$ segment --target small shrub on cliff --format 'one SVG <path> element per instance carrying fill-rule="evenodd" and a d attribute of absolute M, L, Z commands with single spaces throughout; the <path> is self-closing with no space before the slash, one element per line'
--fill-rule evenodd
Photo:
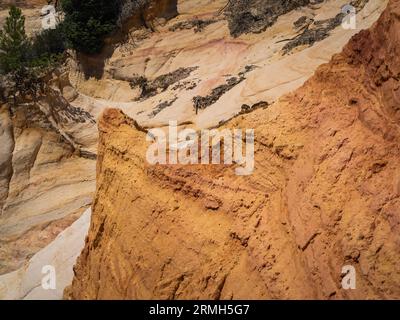
<path fill-rule="evenodd" d="M 9 15 L 3 28 L 0 32 L 0 71 L 2 84 L 0 89 L 2 102 L 11 98 L 14 104 L 17 102 L 17 97 L 28 96 L 34 100 L 43 85 L 41 78 L 54 66 L 62 60 L 65 49 L 63 31 L 60 25 L 55 29 L 44 30 L 31 39 L 27 37 L 24 26 L 25 20 L 21 10 L 13 5 L 9 11 Z"/>
<path fill-rule="evenodd" d="M 3 28 L 0 32 L 0 73 L 5 74 L 18 72 L 22 69 L 42 68 L 50 66 L 59 61 L 65 50 L 65 39 L 62 25 L 58 25 L 55 29 L 50 29 L 42 31 L 34 37 L 29 40 L 26 34 L 24 25 L 25 19 L 20 8 L 12 6 L 9 11 L 9 15 Z"/>
<path fill-rule="evenodd" d="M 64 25 L 60 24 L 54 29 L 50 29 L 44 30 L 35 36 L 31 41 L 28 53 L 29 55 L 29 61 L 30 67 L 44 67 L 51 66 L 61 61 L 66 48 L 65 42 L 66 42 L 63 26 Z"/>
<path fill-rule="evenodd" d="M 79 0 L 62 0 L 61 4 L 65 15 L 64 23 L 66 37 L 69 45 L 74 49 L 80 52 L 91 54 L 99 52 L 104 44 L 104 37 L 116 28 L 121 5 L 120 0 L 87 0 L 83 1 Z"/>

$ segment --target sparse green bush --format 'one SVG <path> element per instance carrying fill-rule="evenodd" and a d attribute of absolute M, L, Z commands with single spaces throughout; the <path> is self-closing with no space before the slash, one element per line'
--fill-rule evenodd
<path fill-rule="evenodd" d="M 61 59 L 65 50 L 65 38 L 62 24 L 57 25 L 56 29 L 50 29 L 44 30 L 31 39 L 28 39 L 24 27 L 25 19 L 20 9 L 12 5 L 9 11 L 9 15 L 3 28 L 0 32 L 0 72 L 6 74 L 16 72 L 22 69 L 31 68 L 41 68 L 50 66 Z"/>
<path fill-rule="evenodd" d="M 30 44 L 29 53 L 30 67 L 44 67 L 49 66 L 61 61 L 66 48 L 65 43 L 66 41 L 63 27 L 63 23 L 57 25 L 56 29 L 50 29 L 44 30 L 33 38 Z"/>
<path fill-rule="evenodd" d="M 64 29 L 68 45 L 77 51 L 90 54 L 98 53 L 102 48 L 104 44 L 104 37 L 116 28 L 121 5 L 120 0 L 87 0 L 83 1 L 79 0 L 62 0 L 61 5 L 65 14 L 64 25 Z"/>

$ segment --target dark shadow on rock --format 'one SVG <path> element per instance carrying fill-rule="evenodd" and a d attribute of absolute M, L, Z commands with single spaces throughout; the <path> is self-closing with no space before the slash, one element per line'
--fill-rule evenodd
<path fill-rule="evenodd" d="M 90 55 L 82 53 L 77 53 L 77 60 L 79 64 L 80 71 L 84 74 L 86 80 L 93 77 L 97 79 L 102 78 L 106 61 L 111 57 L 114 51 L 114 46 L 105 46 L 101 53 L 94 55 Z"/>
<path fill-rule="evenodd" d="M 178 15 L 177 4 L 177 0 L 149 0 L 143 2 L 143 5 L 137 4 L 133 1 L 126 1 L 121 13 L 121 17 L 122 21 L 118 29 L 106 38 L 104 47 L 100 54 L 93 55 L 89 55 L 82 53 L 77 54 L 77 59 L 79 63 L 81 70 L 84 74 L 86 79 L 93 77 L 99 80 L 103 75 L 106 61 L 111 57 L 117 45 L 126 41 L 130 30 L 134 28 L 140 28 L 144 27 L 156 32 L 157 25 L 158 25 L 177 16 Z"/>

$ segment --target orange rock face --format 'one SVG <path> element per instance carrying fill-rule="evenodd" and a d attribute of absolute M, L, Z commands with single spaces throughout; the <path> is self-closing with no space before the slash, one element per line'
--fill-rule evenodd
<path fill-rule="evenodd" d="M 323 65 L 303 87 L 270 106 L 236 118 L 225 124 L 225 128 L 255 128 L 255 170 L 251 176 L 236 176 L 231 165 L 149 165 L 146 161 L 146 135 L 133 121 L 116 109 L 105 110 L 99 125 L 100 131 L 97 190 L 89 235 L 84 249 L 75 268 L 75 277 L 64 297 L 74 299 L 290 299 L 359 299 L 400 298 L 400 144 L 399 113 L 400 81 L 400 0 L 393 0 L 374 27 L 355 36 L 341 54 L 334 56 L 330 63 Z M 342 289 L 342 266 L 354 266 L 356 273 L 356 290 Z"/>

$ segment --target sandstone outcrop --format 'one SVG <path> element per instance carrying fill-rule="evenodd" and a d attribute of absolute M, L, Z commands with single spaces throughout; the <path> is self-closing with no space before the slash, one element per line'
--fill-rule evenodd
<path fill-rule="evenodd" d="M 316 7 L 302 6 L 279 16 L 275 23 L 261 33 L 249 33 L 233 38 L 224 14 L 217 15 L 226 5 L 228 1 L 178 0 L 178 16 L 170 20 L 164 25 L 158 25 L 154 33 L 149 28 L 130 29 L 125 40 L 115 45 L 105 61 L 99 61 L 93 58 L 97 67 L 90 68 L 96 77 L 84 77 L 79 67 L 71 68 L 70 81 L 79 94 L 73 105 L 92 110 L 95 116 L 107 106 L 121 109 L 128 115 L 147 127 L 165 124 L 170 120 L 176 120 L 180 123 L 188 121 L 192 122 L 199 128 L 215 126 L 239 113 L 243 104 L 253 105 L 262 100 L 271 103 L 277 100 L 280 96 L 298 88 L 309 78 L 320 64 L 329 61 L 332 55 L 341 51 L 352 35 L 364 28 L 368 28 L 376 21 L 386 5 L 386 1 L 368 1 L 358 14 L 357 29 L 349 30 L 338 27 L 330 31 L 328 37 L 309 45 L 300 45 L 285 55 L 283 49 L 289 40 L 303 33 L 295 28 L 293 23 L 303 16 L 312 17 L 317 21 L 333 18 L 340 12 L 344 1 L 328 0 Z M 149 83 L 174 73 L 183 68 L 196 68 L 188 77 L 180 80 L 146 99 L 141 98 L 142 89 L 138 86 L 132 86 L 140 77 Z M 193 97 L 207 97 L 234 77 L 241 78 L 239 74 L 245 70 L 246 66 L 254 66 L 251 72 L 246 73 L 244 80 L 232 87 L 213 103 L 196 114 L 196 104 Z M 100 71 L 96 70 L 101 63 L 105 63 Z M 158 113 L 160 104 L 165 107 Z"/>
<path fill-rule="evenodd" d="M 311 0 L 300 0 L 288 1 L 272 0 L 268 1 L 258 0 L 240 0 L 236 1 L 228 1 L 226 9 L 226 14 L 229 22 L 229 26 L 231 34 L 236 37 L 242 34 L 251 32 L 258 33 L 262 32 L 275 23 L 280 16 L 296 9 L 310 4 Z"/>
<path fill-rule="evenodd" d="M 6 101 L 0 105 L 0 141 L 1 145 L 0 166 L 0 275 L 20 268 L 26 260 L 49 243 L 84 212 L 91 203 L 95 185 L 95 178 L 94 174 L 97 137 L 96 121 L 89 113 L 80 108 L 71 106 L 62 93 L 66 94 L 71 88 L 65 73 L 54 72 L 47 81 L 46 89 L 34 101 L 28 97 L 18 97 L 18 106 L 13 106 Z"/>
<path fill-rule="evenodd" d="M 326 26 L 320 22 L 334 20 L 345 1 L 337 0 L 295 2 L 295 7 L 279 1 L 254 1 L 242 11 L 252 16 L 246 25 L 249 29 L 236 38 L 231 37 L 230 19 L 241 15 L 241 10 L 228 8 L 226 0 L 169 0 L 153 1 L 134 1 L 142 7 L 140 11 L 124 11 L 122 31 L 110 36 L 104 57 L 88 57 L 88 65 L 96 77 L 89 77 L 74 58 L 69 58 L 64 70 L 48 79 L 48 90 L 41 100 L 40 106 L 25 105 L 10 113 L 8 104 L 0 106 L 0 207 L 3 211 L 0 221 L 0 273 L 18 270 L 0 277 L 0 298 L 51 297 L 38 290 L 26 294 L 36 286 L 41 263 L 46 264 L 51 256 L 62 257 L 56 250 L 63 251 L 75 256 L 79 254 L 82 246 L 59 236 L 53 248 L 53 241 L 64 229 L 80 233 L 73 236 L 83 238 L 86 232 L 84 227 L 68 228 L 92 202 L 92 195 L 95 189 L 95 156 L 97 148 L 97 126 L 94 121 L 105 107 L 120 108 L 144 127 L 164 126 L 170 119 L 199 128 L 219 126 L 237 114 L 243 114 L 258 108 L 277 108 L 273 102 L 281 96 L 301 86 L 321 63 L 329 61 L 332 54 L 340 52 L 352 35 L 374 23 L 386 5 L 386 0 L 354 1 L 361 4 L 356 30 L 330 29 L 326 37 L 318 38 L 304 34 L 304 26 L 310 26 L 310 31 Z M 30 36 L 41 29 L 40 8 L 48 2 L 44 0 L 11 1 L 7 0 L 0 3 L 0 24 L 4 22 L 10 2 L 21 6 L 26 17 L 26 29 Z M 381 69 L 377 82 L 383 85 L 376 90 L 389 99 L 382 101 L 387 111 L 396 116 L 397 91 L 393 89 L 395 64 Z M 203 201 L 207 210 L 218 212 L 225 209 L 221 201 L 210 196 Z M 278 138 L 276 152 L 290 160 L 292 151 Z M 72 262 L 63 262 L 61 273 L 70 275 Z M 230 237 L 245 245 L 249 240 L 234 232 Z M 69 280 L 63 279 L 54 298 L 60 298 L 60 293 Z M 285 55 L 285 46 L 294 41 L 297 46 Z M 357 105 L 357 97 L 351 97 L 349 104 Z M 167 289 L 161 296 L 170 296 Z M 273 8 L 272 13 L 264 8 Z M 354 63 L 363 64 L 354 58 Z M 250 72 L 243 73 L 250 66 Z M 367 119 L 372 117 L 366 111 Z M 381 170 L 379 164 L 374 170 Z M 82 224 L 89 223 L 84 218 Z"/>
<path fill-rule="evenodd" d="M 66 299 L 228 299 L 281 298 L 358 299 L 400 298 L 400 271 L 398 267 L 400 252 L 400 175 L 398 167 L 400 156 L 399 98 L 400 0 L 391 0 L 387 8 L 373 27 L 354 36 L 341 54 L 335 55 L 328 64 L 322 65 L 302 87 L 269 106 L 237 117 L 221 128 L 255 128 L 255 172 L 249 176 L 236 176 L 231 165 L 148 165 L 145 156 L 148 145 L 136 122 L 115 108 L 104 111 L 99 123 L 100 135 L 97 169 L 97 188 L 89 234 L 83 251 L 74 269 L 75 275 L 72 285 L 66 292 Z M 356 268 L 357 286 L 355 290 L 345 290 L 341 288 L 342 268 L 345 264 Z"/>
<path fill-rule="evenodd" d="M 95 188 L 95 166 L 97 143 L 97 127 L 95 119 L 102 108 L 94 108 L 89 104 L 73 102 L 82 95 L 71 82 L 69 73 L 76 67 L 70 57 L 66 63 L 43 78 L 45 90 L 41 92 L 37 102 L 32 101 L 32 97 L 18 97 L 18 107 L 12 106 L 6 98 L 12 86 L 5 77 L 1 77 L 0 92 L 0 275 L 19 269 L 17 275 L 30 278 L 21 271 L 32 272 L 29 268 L 21 268 L 32 256 L 52 242 L 58 234 L 70 226 L 90 206 Z M 25 28 L 29 36 L 41 30 L 41 9 L 48 1 L 7 1 L 0 4 L 0 26 L 8 14 L 8 7 L 12 4 L 21 7 L 26 18 Z M 176 15 L 176 1 L 143 1 L 139 4 L 146 23 L 161 23 L 160 19 L 168 19 Z M 80 246 L 75 246 L 76 254 L 81 250 Z M 60 2 L 52 1 L 54 5 Z"/>

